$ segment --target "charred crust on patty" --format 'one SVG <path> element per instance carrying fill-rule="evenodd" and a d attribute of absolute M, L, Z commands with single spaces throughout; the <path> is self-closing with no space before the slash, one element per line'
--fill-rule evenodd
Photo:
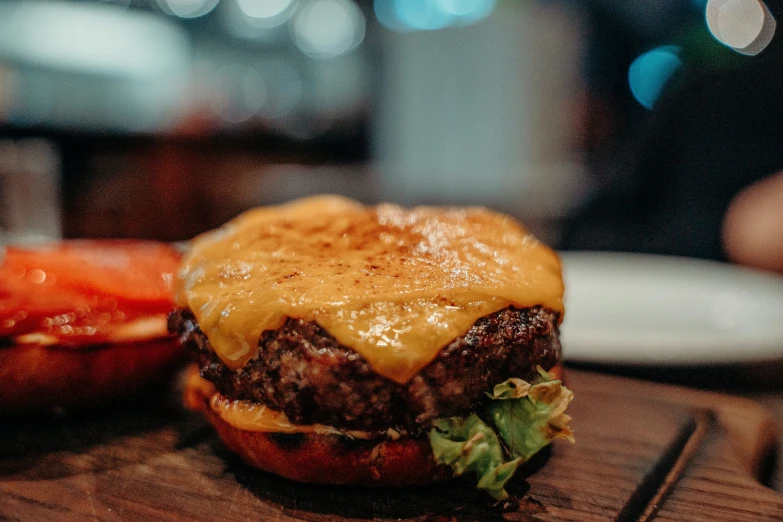
<path fill-rule="evenodd" d="M 492 386 L 510 377 L 533 378 L 539 365 L 548 371 L 560 361 L 559 314 L 543 307 L 521 308 L 509 307 L 479 319 L 466 334 L 454 340 L 442 349 L 437 357 L 403 386 L 375 373 L 365 358 L 352 349 L 342 345 L 316 323 L 289 318 L 281 328 L 263 333 L 257 355 L 238 371 L 230 370 L 217 356 L 189 309 L 179 309 L 169 317 L 169 329 L 180 336 L 192 358 L 198 363 L 201 376 L 212 382 L 224 397 L 261 403 L 285 413 L 293 424 L 321 424 L 347 430 L 383 431 L 391 427 L 418 433 L 428 428 L 435 418 L 461 415 L 472 411 Z"/>

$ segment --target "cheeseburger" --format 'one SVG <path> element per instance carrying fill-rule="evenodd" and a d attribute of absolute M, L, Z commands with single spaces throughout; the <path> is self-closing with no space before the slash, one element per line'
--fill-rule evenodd
<path fill-rule="evenodd" d="M 557 256 L 507 216 L 479 208 L 403 208 L 392 205 L 368 207 L 342 197 L 322 196 L 247 212 L 221 228 L 194 239 L 180 269 L 176 300 L 178 308 L 169 318 L 169 329 L 181 336 L 199 368 L 185 395 L 188 403 L 203 410 L 226 445 L 253 466 L 294 480 L 313 483 L 377 485 L 415 485 L 465 474 L 475 477 L 476 485 L 500 501 L 508 496 L 504 486 L 519 466 L 555 438 L 573 439 L 565 410 L 573 395 L 558 379 L 561 371 L 558 329 L 563 315 L 561 270 Z"/>

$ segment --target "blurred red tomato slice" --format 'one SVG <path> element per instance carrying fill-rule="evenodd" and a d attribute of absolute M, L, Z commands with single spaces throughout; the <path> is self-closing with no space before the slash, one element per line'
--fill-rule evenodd
<path fill-rule="evenodd" d="M 76 342 L 81 341 L 97 342 L 109 338 L 117 326 L 143 317 L 166 314 L 173 306 L 173 284 L 180 257 L 175 249 L 167 244 L 145 241 L 95 240 L 91 241 L 67 241 L 32 247 L 8 247 L 0 266 L 0 337 L 17 336 L 34 332 Z"/>

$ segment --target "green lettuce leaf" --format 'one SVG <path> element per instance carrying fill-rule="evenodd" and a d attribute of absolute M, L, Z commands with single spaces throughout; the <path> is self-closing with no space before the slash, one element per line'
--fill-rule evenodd
<path fill-rule="evenodd" d="M 492 393 L 487 393 L 487 396 L 492 399 L 498 400 L 503 399 L 515 399 L 525 397 L 528 393 L 532 385 L 524 380 L 517 378 L 511 378 L 495 386 Z"/>
<path fill-rule="evenodd" d="M 499 500 L 506 499 L 508 495 L 504 488 L 505 483 L 512 477 L 521 460 L 517 458 L 505 463 L 502 446 L 495 432 L 476 415 L 473 414 L 466 418 L 454 417 L 436 420 L 429 436 L 435 458 L 438 463 L 449 465 L 453 470 L 455 475 L 461 475 L 468 470 L 474 472 L 478 478 L 477 488 L 486 490 L 490 495 Z"/>
<path fill-rule="evenodd" d="M 487 425 L 478 415 L 473 414 L 466 418 L 454 417 L 436 420 L 429 436 L 435 459 L 438 463 L 449 465 L 457 476 L 471 470 L 478 478 L 477 487 L 485 490 L 498 501 L 508 497 L 504 487 L 519 466 L 552 441 L 558 439 L 575 440 L 569 426 L 571 418 L 564 413 L 574 394 L 559 381 L 539 367 L 539 375 L 533 385 L 521 379 L 513 378 L 495 386 L 487 396 L 492 400 L 486 407 L 487 416 L 492 422 L 492 426 Z"/>
<path fill-rule="evenodd" d="M 555 439 L 564 439 L 574 442 L 574 437 L 569 425 L 571 418 L 564 413 L 574 394 L 559 381 L 539 368 L 540 377 L 537 383 L 529 386 L 520 397 L 510 398 L 507 389 L 510 380 L 495 387 L 493 391 L 494 400 L 488 407 L 488 412 L 499 435 L 515 457 L 522 457 L 525 461 Z M 517 383 L 511 386 L 514 391 L 521 390 Z"/>

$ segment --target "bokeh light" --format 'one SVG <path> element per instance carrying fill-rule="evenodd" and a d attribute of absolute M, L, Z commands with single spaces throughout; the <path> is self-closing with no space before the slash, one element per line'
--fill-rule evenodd
<path fill-rule="evenodd" d="M 769 45 L 774 35 L 776 27 L 776 21 L 764 3 L 759 0 L 708 0 L 706 7 L 706 19 L 709 30 L 718 41 L 740 53 L 748 55 L 756 55 Z"/>
<path fill-rule="evenodd" d="M 448 13 L 441 9 L 436 0 L 393 0 L 394 12 L 399 23 L 406 28 L 416 30 L 433 30 L 448 27 L 450 17 Z"/>
<path fill-rule="evenodd" d="M 402 31 L 409 30 L 400 21 L 397 15 L 394 0 L 375 0 L 373 4 L 375 15 L 378 20 L 383 26 L 396 31 Z"/>
<path fill-rule="evenodd" d="M 271 42 L 279 37 L 279 26 L 274 25 L 274 23 L 270 24 L 271 20 L 253 18 L 241 10 L 238 4 L 235 0 L 227 0 L 222 3 L 219 12 L 223 24 L 228 33 L 235 37 L 250 40 L 254 40 L 267 43 Z"/>
<path fill-rule="evenodd" d="M 451 25 L 467 25 L 483 19 L 489 16 L 495 8 L 495 0 L 436 0 L 436 3 L 441 10 L 451 16 Z"/>
<path fill-rule="evenodd" d="M 676 46 L 662 46 L 642 54 L 633 61 L 629 69 L 628 75 L 629 87 L 635 99 L 642 105 L 648 109 L 652 109 L 668 81 L 682 64 L 679 56 L 680 48 Z"/>
<path fill-rule="evenodd" d="M 187 36 L 176 24 L 150 13 L 118 10 L 108 5 L 96 4 L 75 4 L 47 1 L 26 1 L 22 2 L 0 2 L 0 59 L 5 58 L 45 68 L 137 78 L 157 75 L 180 69 L 183 64 L 187 47 Z"/>
<path fill-rule="evenodd" d="M 291 16 L 296 7 L 296 0 L 235 0 L 239 11 L 250 25 L 260 28 L 271 28 L 282 24 L 288 20 Z"/>
<path fill-rule="evenodd" d="M 96 2 L 80 3 L 24 0 L 0 2 L 0 62 L 15 64 L 13 79 L 13 98 L 5 104 L 6 118 L 17 126 L 41 125 L 58 128 L 111 129 L 123 131 L 146 131 L 167 125 L 174 121 L 179 113 L 190 67 L 187 33 L 175 22 L 157 14 L 134 9 L 124 10 L 115 6 Z"/>
<path fill-rule="evenodd" d="M 301 6 L 294 19 L 291 28 L 291 36 L 297 47 L 305 54 L 313 58 L 323 59 L 337 57 L 357 47 L 365 37 L 365 21 L 364 16 L 356 4 L 351 0 L 312 0 Z"/>
<path fill-rule="evenodd" d="M 205 15 L 212 11 L 217 5 L 220 0 L 157 0 L 158 4 L 162 10 L 168 14 L 182 18 L 197 18 Z"/>
<path fill-rule="evenodd" d="M 391 29 L 399 31 L 422 30 L 435 30 L 450 27 L 456 27 L 468 25 L 486 18 L 494 11 L 496 0 L 375 0 L 374 5 L 376 16 L 383 25 Z"/>

